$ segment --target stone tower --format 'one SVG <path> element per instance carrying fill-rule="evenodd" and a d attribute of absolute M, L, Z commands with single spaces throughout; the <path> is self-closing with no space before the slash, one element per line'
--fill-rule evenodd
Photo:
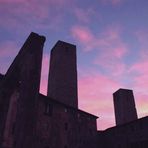
<path fill-rule="evenodd" d="M 33 148 L 37 146 L 34 146 L 36 120 L 37 115 L 36 110 L 40 83 L 41 69 L 42 58 L 43 46 L 46 38 L 35 33 L 31 33 L 24 44 L 5 75 L 4 75 L 0 85 L 0 148 L 28 148 L 26 147 Z"/>
<path fill-rule="evenodd" d="M 120 89 L 113 94 L 114 103 L 115 117 L 116 121 L 116 125 L 120 125 L 137 119 L 137 113 L 135 105 L 134 97 L 133 92 L 132 90 L 124 89 Z"/>
<path fill-rule="evenodd" d="M 77 76 L 76 57 L 76 46 L 62 41 L 58 41 L 51 51 L 50 64 L 48 82 L 48 89 L 47 96 L 52 98 L 58 101 L 76 108 L 78 107 L 77 85 Z"/>

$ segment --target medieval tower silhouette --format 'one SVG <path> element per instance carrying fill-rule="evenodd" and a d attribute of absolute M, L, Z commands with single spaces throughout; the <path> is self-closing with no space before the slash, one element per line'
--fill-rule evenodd
<path fill-rule="evenodd" d="M 120 89 L 113 94 L 116 120 L 117 125 L 102 131 L 97 130 L 96 121 L 98 117 L 82 110 L 78 109 L 77 80 L 76 51 L 76 46 L 62 41 L 58 41 L 51 51 L 50 65 L 48 83 L 48 89 L 47 96 L 40 94 L 39 90 L 40 84 L 41 70 L 42 56 L 45 37 L 39 35 L 35 33 L 31 33 L 11 65 L 5 75 L 0 74 L 0 148 L 148 148 L 148 116 L 138 119 L 132 90 Z"/>
<path fill-rule="evenodd" d="M 64 103 L 73 107 L 78 108 L 78 103 L 77 84 L 77 75 L 76 56 L 76 46 L 62 41 L 58 41 L 51 51 L 50 62 L 49 74 L 48 85 L 48 89 L 47 96 L 55 99 L 59 101 L 60 102 Z"/>
<path fill-rule="evenodd" d="M 115 113 L 116 125 L 119 125 L 130 122 L 131 121 L 137 120 L 137 113 L 136 109 L 135 104 L 133 93 L 133 91 L 132 90 L 124 89 L 120 89 L 113 94 L 114 104 Z"/>

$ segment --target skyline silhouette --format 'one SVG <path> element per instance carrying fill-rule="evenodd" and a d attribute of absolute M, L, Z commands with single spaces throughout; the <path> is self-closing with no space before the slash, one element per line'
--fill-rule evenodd
<path fill-rule="evenodd" d="M 115 122 L 113 106 L 113 93 L 120 88 L 132 89 L 134 93 L 138 117 L 143 117 L 148 115 L 148 69 L 147 71 L 148 63 L 147 57 L 148 53 L 148 32 L 147 25 L 148 27 L 147 15 L 148 11 L 147 7 L 148 3 L 146 0 L 99 0 L 101 1 L 94 0 L 93 2 L 88 0 L 82 1 L 75 0 L 71 1 L 67 0 L 42 0 L 42 2 L 32 0 L 28 1 L 24 0 L 0 0 L 0 33 L 1 31 L 0 40 L 0 73 L 5 74 L 12 61 L 15 57 L 27 36 L 32 31 L 45 35 L 47 39 L 44 49 L 42 71 L 42 78 L 40 90 L 41 93 L 46 94 L 47 92 L 47 77 L 49 66 L 49 58 L 50 48 L 54 45 L 57 40 L 62 40 L 77 45 L 78 81 L 78 103 L 80 108 L 100 117 L 98 125 L 102 130 L 115 125 Z"/>

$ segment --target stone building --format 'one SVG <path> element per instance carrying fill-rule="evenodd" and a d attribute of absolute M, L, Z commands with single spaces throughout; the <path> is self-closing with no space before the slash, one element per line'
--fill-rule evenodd
<path fill-rule="evenodd" d="M 120 89 L 113 94 L 114 101 L 115 117 L 116 121 L 116 125 L 120 125 L 137 119 L 137 113 L 135 105 L 134 97 L 133 92 L 132 90 L 122 89 Z"/>
<path fill-rule="evenodd" d="M 106 131 L 97 131 L 96 120 L 98 117 L 96 116 L 81 110 L 78 107 L 77 84 L 76 48 L 76 46 L 62 41 L 58 41 L 51 51 L 50 65 L 48 83 L 48 89 L 47 96 L 39 93 L 41 71 L 42 55 L 45 39 L 46 38 L 35 33 L 31 33 L 22 47 L 20 51 L 7 71 L 5 75 L 0 74 L 0 148 L 106 148 L 110 147 L 115 148 L 140 148 L 136 146 L 141 144 L 144 148 L 148 148 L 148 119 L 147 117 L 139 119 L 135 118 L 136 112 L 134 102 L 128 109 L 134 110 L 132 114 L 124 121 L 125 117 L 120 119 L 120 115 L 117 115 L 118 110 L 123 116 L 127 114 L 124 109 L 128 108 L 125 101 L 129 100 L 131 93 L 128 95 L 123 94 L 118 96 L 118 92 L 114 94 L 115 106 L 115 110 L 116 118 L 119 118 L 119 125 L 105 130 Z M 118 108 L 121 104 L 119 102 L 126 104 L 122 109 Z M 124 100 L 123 102 L 124 96 L 129 96 Z M 131 101 L 132 103 L 134 100 L 133 95 Z M 121 100 L 118 102 L 117 99 Z M 127 91 L 122 92 L 126 93 Z"/>
<path fill-rule="evenodd" d="M 5 75 L 0 75 L 0 143 L 0 147 L 5 148 L 69 148 L 69 147 L 73 148 L 80 147 L 78 148 L 88 147 L 95 148 L 96 144 L 97 131 L 96 122 L 97 117 L 88 113 L 78 109 L 77 88 L 76 54 L 76 46 L 60 41 L 57 42 L 51 53 L 51 71 L 49 75 L 49 83 L 52 82 L 48 86 L 48 96 L 45 96 L 39 93 L 41 70 L 42 56 L 43 46 L 45 41 L 45 37 L 40 36 L 34 33 L 31 33 Z M 68 58 L 68 61 L 65 60 Z M 64 72 L 62 75 L 62 71 Z"/>
<path fill-rule="evenodd" d="M 98 131 L 98 138 L 99 144 L 98 142 L 98 147 L 105 148 L 147 148 L 148 146 L 148 116 L 141 118 L 137 120 L 132 121 L 124 124 L 115 126 L 107 129 L 103 131 Z"/>
<path fill-rule="evenodd" d="M 132 90 L 124 89 L 120 89 L 114 93 L 113 94 L 114 106 L 115 114 L 116 126 L 109 128 L 103 131 L 98 131 L 98 147 L 105 148 L 147 148 L 148 146 L 148 116 L 138 119 L 137 118 L 137 113 L 135 105 L 134 97 L 133 92 Z"/>

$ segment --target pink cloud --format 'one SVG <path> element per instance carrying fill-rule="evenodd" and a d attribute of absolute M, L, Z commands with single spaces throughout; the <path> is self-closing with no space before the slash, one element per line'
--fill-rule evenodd
<path fill-rule="evenodd" d="M 87 70 L 87 75 L 84 75 L 86 76 L 80 78 L 78 82 L 79 102 L 79 106 L 80 108 L 96 115 L 100 117 L 100 118 L 98 121 L 98 127 L 99 129 L 103 129 L 107 128 L 109 123 L 112 125 L 114 125 L 114 120 L 115 120 L 114 116 L 113 105 L 113 100 L 112 95 L 121 85 L 117 82 L 103 75 L 96 72 L 91 73 L 88 71 L 93 71 L 91 70 Z M 108 124 L 104 124 L 102 123 L 106 122 L 106 117 L 108 120 Z M 99 126 L 100 125 L 102 126 Z"/>
<path fill-rule="evenodd" d="M 0 4 L 7 3 L 21 3 L 26 1 L 24 0 L 0 0 Z"/>
<path fill-rule="evenodd" d="M 101 118 L 100 117 L 97 121 L 97 129 L 100 130 L 105 130 L 107 128 L 115 126 L 115 123 L 114 118 L 113 120 L 111 116 L 108 117 L 104 117 L 102 121 L 101 122 Z M 105 126 L 104 127 L 104 125 L 105 125 Z"/>
<path fill-rule="evenodd" d="M 138 73 L 133 78 L 134 81 L 132 85 L 133 85 L 133 89 L 135 92 L 135 96 L 136 104 L 138 111 L 139 117 L 142 117 L 148 115 L 148 82 L 147 84 L 148 80 L 148 71 L 147 66 L 148 68 L 148 63 L 147 59 L 143 58 L 142 53 L 141 56 L 138 61 L 137 63 L 133 64 L 131 68 L 130 67 L 130 72 L 134 73 Z M 142 50 L 141 52 L 143 52 Z"/>
<path fill-rule="evenodd" d="M 82 49 L 84 51 L 88 52 L 92 51 L 92 50 L 96 52 L 96 57 L 92 63 L 100 66 L 106 71 L 110 73 L 110 75 L 122 77 L 127 71 L 126 68 L 127 68 L 125 63 L 124 62 L 124 57 L 128 54 L 129 50 L 127 46 L 124 42 L 121 37 L 122 33 L 122 28 L 118 25 L 114 24 L 116 25 L 112 26 L 106 27 L 105 31 L 100 33 L 94 33 L 88 28 L 81 26 L 74 26 L 71 31 L 72 33 L 73 38 L 79 42 L 83 46 Z"/>
<path fill-rule="evenodd" d="M 109 50 L 111 49 L 109 48 L 114 48 L 115 52 L 114 53 L 117 58 L 119 58 L 125 55 L 127 51 L 126 46 L 126 44 L 122 41 L 121 36 L 121 32 L 122 28 L 117 25 L 115 25 L 108 27 L 106 27 L 104 33 L 103 31 L 98 33 L 97 32 L 93 33 L 88 27 L 79 25 L 80 26 L 76 25 L 71 28 L 71 33 L 72 37 L 76 40 L 81 44 L 84 46 L 84 51 L 86 47 L 87 48 L 88 48 L 87 46 L 91 47 L 90 51 L 91 50 L 105 48 L 111 53 L 113 52 Z M 107 49 L 108 47 L 109 49 Z"/>
<path fill-rule="evenodd" d="M 117 79 L 117 75 L 118 77 L 122 77 L 125 73 L 126 72 L 127 74 L 127 67 L 125 63 L 123 61 L 124 56 L 127 54 L 127 50 L 124 46 L 123 48 L 122 45 L 117 45 L 120 47 L 114 48 L 105 48 L 105 53 L 103 50 L 99 52 L 99 53 L 95 59 L 94 60 L 94 64 L 96 64 L 100 66 L 106 70 L 106 71 L 110 73 L 110 76 L 115 76 Z"/>
<path fill-rule="evenodd" d="M 147 36 L 148 30 L 146 29 L 138 31 L 134 34 L 136 35 L 140 48 L 139 46 L 138 54 L 139 56 L 136 62 L 130 67 L 129 72 L 133 74 L 137 74 L 132 77 L 133 81 L 133 82 L 132 86 L 135 93 L 136 107 L 137 105 L 138 113 L 139 117 L 142 117 L 148 115 L 148 81 L 148 68 L 147 70 L 148 64 L 148 60 L 147 62 L 148 56 L 148 48 L 147 50 L 148 44 L 147 40 L 148 38 L 148 34 Z"/>
<path fill-rule="evenodd" d="M 47 1 L 49 0 L 43 0 L 41 4 L 39 1 L 32 0 L 28 1 L 24 0 L 12 0 L 11 2 L 8 0 L 4 1 L 0 1 L 0 18 L 1 16 L 0 26 L 7 29 L 7 30 L 11 30 L 15 28 L 17 28 L 16 32 L 17 31 L 21 30 L 21 32 L 23 31 L 30 30 L 32 31 L 38 29 L 46 29 L 51 30 L 58 29 L 63 20 L 62 17 L 62 13 L 59 13 L 60 9 L 61 8 L 66 6 L 67 5 L 67 0 L 53 0 Z M 47 22 L 50 20 L 50 23 Z M 14 4 L 15 2 L 15 6 Z M 54 18 L 53 16 L 54 14 Z"/>
<path fill-rule="evenodd" d="M 32 0 L 28 1 L 24 0 L 0 0 L 0 3 L 31 3 L 29 4 L 35 3 L 33 4 L 38 3 L 36 0 Z M 57 5 L 62 5 L 66 3 L 68 1 L 66 0 L 43 0 L 42 3 L 44 4 Z"/>
<path fill-rule="evenodd" d="M 85 45 L 86 44 L 90 44 L 91 43 L 92 44 L 93 39 L 94 41 L 94 36 L 93 35 L 89 29 L 90 28 L 79 26 L 73 26 L 71 30 L 72 36 L 78 40 L 80 42 Z"/>
<path fill-rule="evenodd" d="M 146 116 L 148 116 L 148 94 L 144 94 L 144 93 L 138 90 L 136 91 L 135 92 L 135 98 L 137 110 L 139 118 Z"/>
<path fill-rule="evenodd" d="M 128 89 L 122 82 L 116 81 L 111 77 L 113 76 L 106 76 L 99 73 L 92 69 L 86 69 L 88 70 L 83 70 L 86 74 L 80 78 L 79 79 L 78 83 L 79 97 L 79 107 L 82 109 L 87 111 L 100 117 L 97 122 L 98 128 L 102 130 L 115 125 L 115 119 L 114 110 L 113 99 L 112 94 L 117 90 L 120 88 L 126 88 Z M 143 117 L 148 115 L 148 86 L 146 82 L 148 81 L 148 77 L 145 79 L 142 77 L 137 76 L 133 77 L 136 78 L 132 85 L 132 89 L 134 90 L 134 93 L 137 111 L 139 118 Z M 137 69 L 144 67 L 139 65 L 138 64 Z M 145 74 L 148 75 L 148 73 Z"/>
<path fill-rule="evenodd" d="M 138 62 L 140 63 L 136 63 L 131 67 L 130 71 L 134 72 L 138 74 L 134 79 L 136 86 L 139 87 L 140 91 L 141 89 L 145 90 L 146 89 L 143 89 L 148 87 L 146 82 L 148 82 L 148 68 L 147 70 L 148 65 L 148 61 L 144 60 L 140 61 Z"/>

